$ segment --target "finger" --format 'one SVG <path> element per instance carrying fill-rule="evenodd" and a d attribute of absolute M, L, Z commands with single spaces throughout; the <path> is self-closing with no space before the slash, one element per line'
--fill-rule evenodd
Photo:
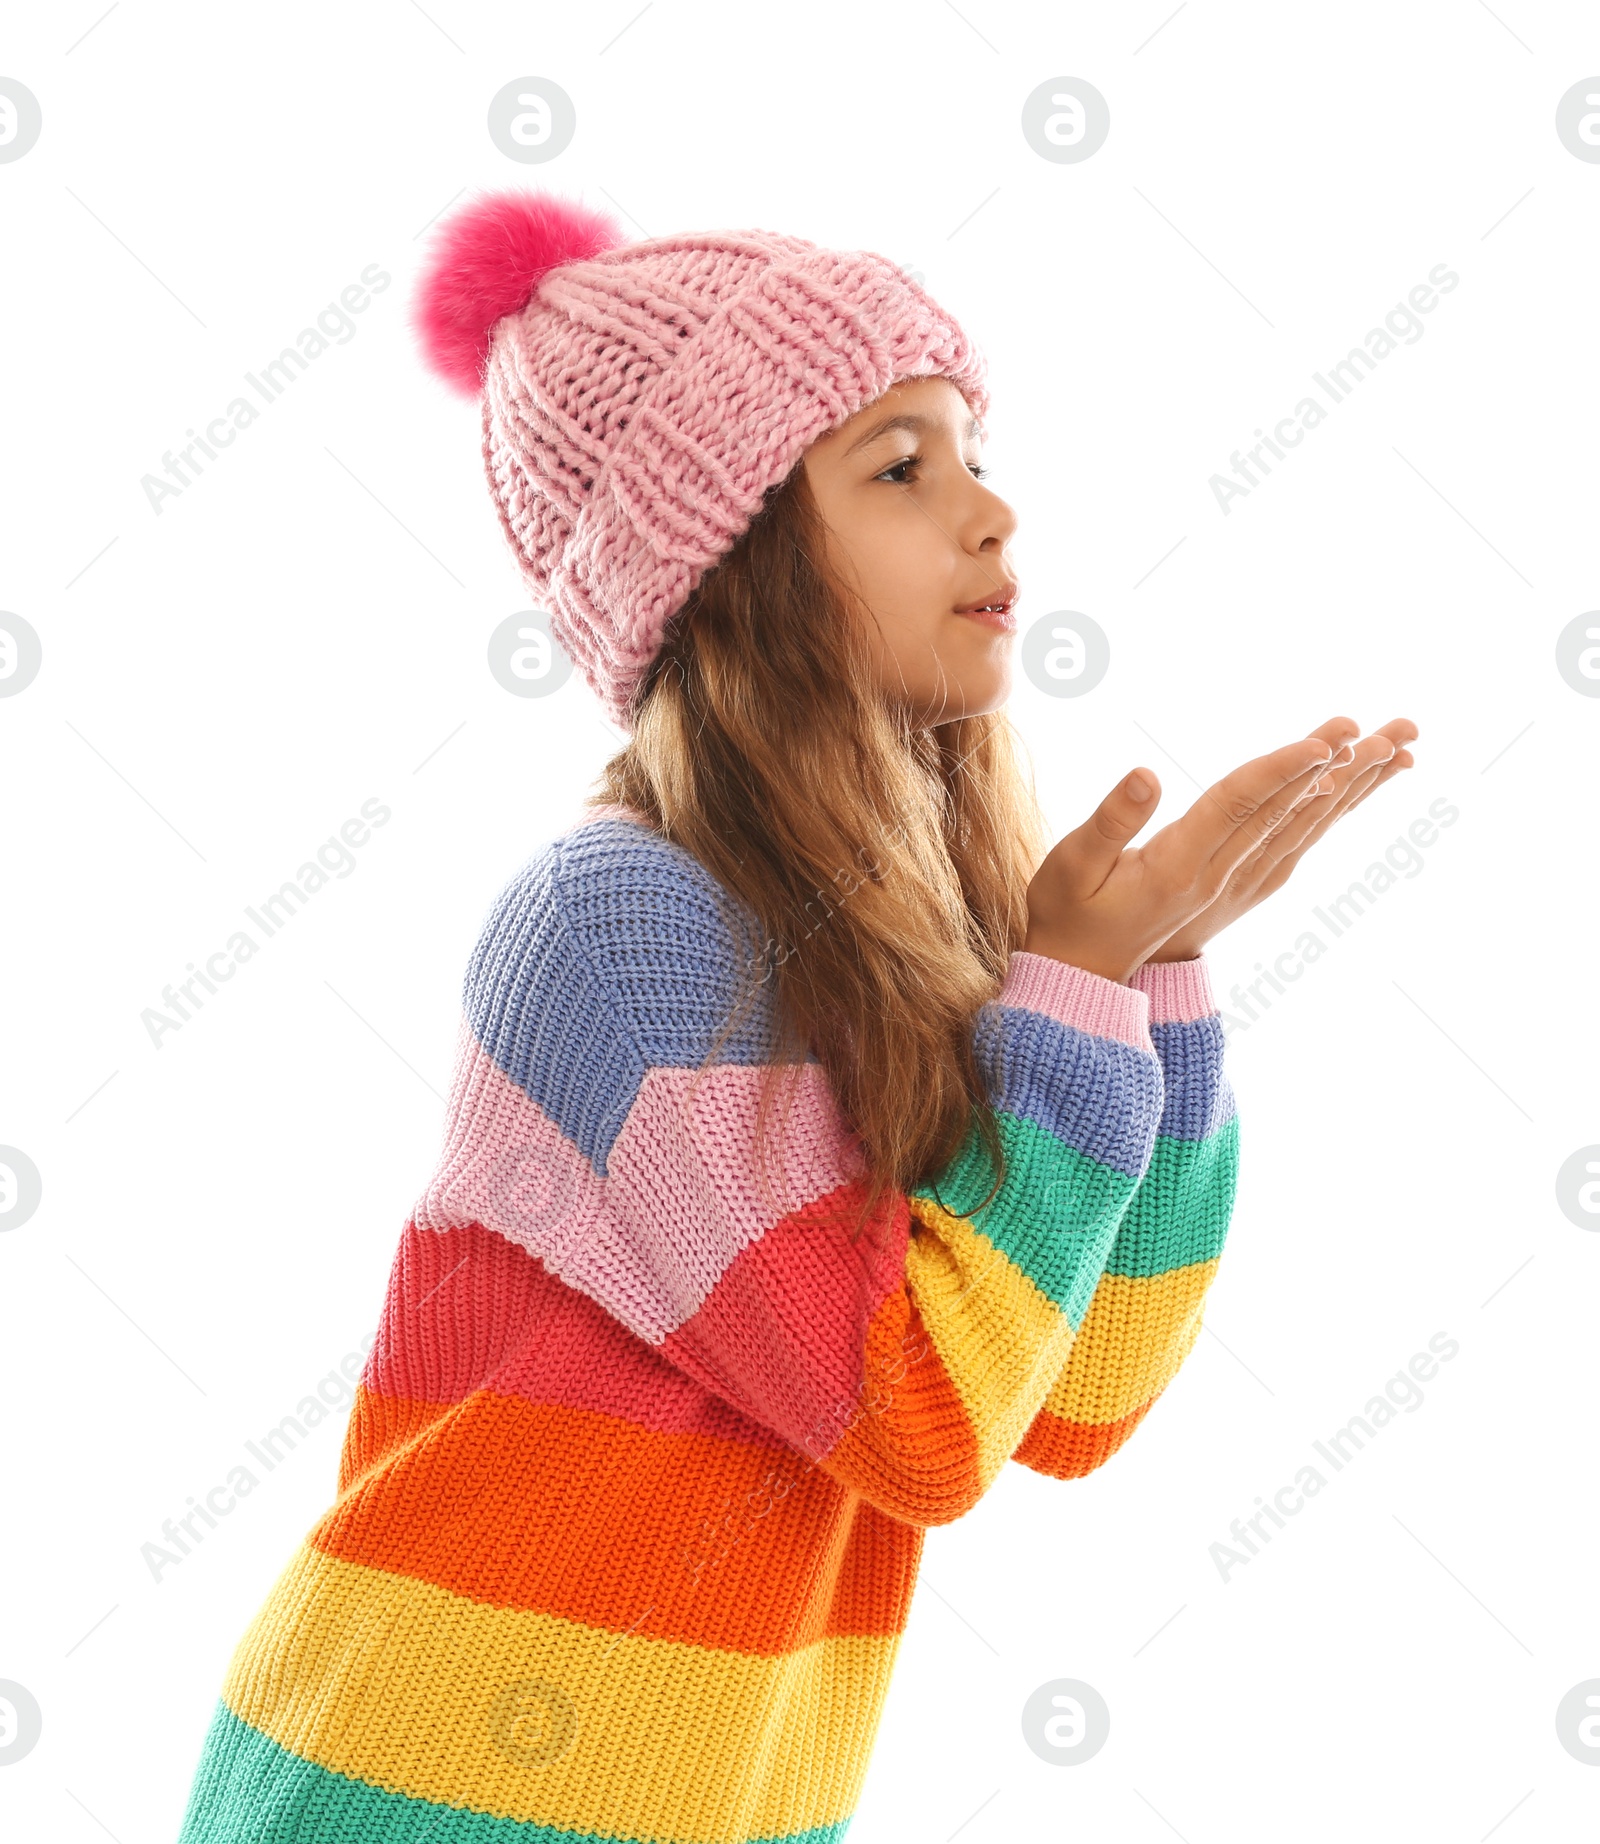
<path fill-rule="evenodd" d="M 1235 880 L 1243 867 L 1270 854 L 1272 840 L 1279 836 L 1285 827 L 1303 821 L 1306 814 L 1325 811 L 1329 800 L 1338 785 L 1324 765 L 1314 764 L 1307 772 L 1286 784 L 1281 791 L 1264 802 L 1258 812 L 1239 826 L 1232 839 L 1225 841 L 1212 856 L 1207 875 L 1228 885 Z"/>
<path fill-rule="evenodd" d="M 1307 737 L 1249 761 L 1207 789 L 1182 818 L 1163 830 L 1146 849 L 1152 856 L 1165 860 L 1174 875 L 1189 883 L 1224 867 L 1213 862 L 1221 852 L 1228 851 L 1228 866 L 1254 848 L 1261 836 L 1279 822 L 1331 759 L 1333 750 L 1325 738 Z"/>
<path fill-rule="evenodd" d="M 1335 783 L 1326 771 L 1319 780 L 1309 785 L 1295 802 L 1287 815 L 1265 835 L 1255 847 L 1234 863 L 1225 876 L 1219 896 L 1244 896 L 1258 889 L 1277 863 L 1307 840 L 1312 828 L 1323 823 L 1318 816 L 1327 813 Z"/>
<path fill-rule="evenodd" d="M 1380 739 L 1387 739 L 1395 753 L 1418 738 L 1418 727 L 1407 717 L 1392 717 L 1359 741 L 1352 738 L 1350 717 L 1330 717 L 1328 722 L 1316 728 L 1315 736 L 1326 736 L 1336 748 L 1329 769 L 1348 769 L 1353 774 L 1359 774 L 1364 763 L 1370 763 L 1374 752 L 1381 754 Z"/>
<path fill-rule="evenodd" d="M 1328 769 L 1335 785 L 1335 797 L 1331 804 L 1319 806 L 1315 812 L 1307 815 L 1307 821 L 1322 829 L 1338 818 L 1374 784 L 1373 778 L 1398 752 L 1399 744 L 1391 731 L 1415 731 L 1415 726 L 1405 719 L 1398 719 L 1354 743 L 1346 742 Z"/>
<path fill-rule="evenodd" d="M 1259 873 L 1260 883 L 1244 882 L 1245 890 L 1258 889 L 1262 897 L 1279 888 L 1308 849 L 1338 819 L 1413 761 L 1408 750 L 1396 750 L 1391 756 L 1368 760 L 1376 741 L 1389 741 L 1383 730 L 1358 744 L 1345 786 L 1334 804 L 1306 802 L 1291 820 L 1272 834 L 1259 854 L 1260 864 L 1247 862 L 1235 876 L 1235 883 Z"/>
<path fill-rule="evenodd" d="M 1176 872 L 1164 858 L 1164 848 L 1175 847 L 1181 855 L 1187 848 L 1185 833 L 1211 797 L 1211 790 L 1178 822 L 1153 839 L 1145 852 L 1187 887 L 1203 889 L 1209 902 L 1217 899 L 1225 892 L 1244 887 L 1240 880 L 1251 874 L 1248 868 L 1259 859 L 1264 843 L 1302 803 L 1323 799 L 1333 787 L 1321 763 L 1314 761 L 1312 766 L 1289 781 L 1236 828 L 1231 839 L 1216 849 L 1203 864 L 1178 856 Z"/>
<path fill-rule="evenodd" d="M 1102 801 L 1087 821 L 1064 837 L 1060 844 L 1070 847 L 1071 865 L 1081 887 L 1095 890 L 1110 872 L 1129 840 L 1143 828 L 1160 802 L 1160 780 L 1151 769 L 1142 766 L 1129 773 Z"/>
<path fill-rule="evenodd" d="M 1352 718 L 1343 715 L 1332 717 L 1311 731 L 1309 735 L 1321 737 L 1330 744 L 1333 754 L 1333 764 L 1339 761 L 1342 750 L 1349 747 L 1360 734 L 1360 725 Z"/>
<path fill-rule="evenodd" d="M 1344 815 L 1376 788 L 1402 769 L 1413 765 L 1414 759 L 1399 741 L 1407 735 L 1416 736 L 1416 726 L 1407 719 L 1397 719 L 1381 727 L 1355 746 L 1352 761 L 1343 772 L 1340 790 L 1332 809 L 1317 816 L 1319 831 Z"/>
<path fill-rule="evenodd" d="M 1410 719 L 1399 718 L 1381 726 L 1357 746 L 1357 759 L 1352 773 L 1358 774 L 1371 765 L 1370 753 L 1381 739 L 1387 739 L 1392 747 L 1392 753 L 1387 759 L 1379 752 L 1377 759 L 1387 771 L 1382 778 L 1391 778 L 1392 773 L 1414 765 L 1414 758 L 1405 746 L 1407 742 L 1416 740 L 1418 734 L 1417 727 Z M 1361 789 L 1362 796 L 1378 783 L 1366 782 Z"/>
<path fill-rule="evenodd" d="M 1322 797 L 1302 800 L 1287 820 L 1269 835 L 1258 854 L 1259 864 L 1248 861 L 1243 869 L 1264 872 L 1290 855 L 1296 858 L 1319 837 L 1359 798 L 1392 755 L 1392 745 L 1387 738 L 1367 738 L 1351 747 L 1352 760 L 1342 769 L 1330 770 L 1322 779 L 1327 784 Z"/>
<path fill-rule="evenodd" d="M 1350 803 L 1351 807 L 1358 804 L 1396 775 L 1413 766 L 1414 760 L 1408 751 L 1397 751 L 1395 757 L 1383 765 L 1375 775 L 1361 790 Z"/>
<path fill-rule="evenodd" d="M 1348 783 L 1339 794 L 1326 798 L 1305 801 L 1288 822 L 1270 835 L 1259 855 L 1261 863 L 1254 867 L 1261 875 L 1263 893 L 1278 886 L 1304 854 L 1354 802 L 1349 797 L 1349 789 L 1361 783 Z M 1283 872 L 1269 886 L 1264 880 L 1281 866 Z"/>
<path fill-rule="evenodd" d="M 1358 794 L 1369 786 L 1372 779 L 1395 754 L 1395 745 L 1389 738 L 1378 732 L 1349 746 L 1349 759 L 1343 766 L 1329 770 L 1334 786 L 1334 798 L 1329 802 L 1320 804 L 1310 818 L 1319 829 L 1324 829 L 1346 811 Z"/>
<path fill-rule="evenodd" d="M 1263 887 L 1263 880 L 1286 858 L 1295 858 L 1338 817 L 1351 798 L 1351 790 L 1362 786 L 1394 749 L 1386 737 L 1351 740 L 1353 720 L 1335 717 L 1317 730 L 1335 749 L 1332 764 L 1314 784 L 1308 775 L 1305 793 L 1258 845 L 1234 866 L 1225 886 L 1230 893 L 1247 894 Z"/>

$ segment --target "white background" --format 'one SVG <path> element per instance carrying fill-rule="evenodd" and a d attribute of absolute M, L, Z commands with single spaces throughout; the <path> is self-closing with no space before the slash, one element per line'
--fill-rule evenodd
<path fill-rule="evenodd" d="M 0 1823 L 19 1840 L 172 1840 L 229 1653 L 295 1544 L 333 1496 L 338 1414 L 157 1583 L 140 1552 L 373 1331 L 400 1226 L 433 1165 L 467 952 L 502 882 L 570 819 L 616 737 L 579 678 L 548 700 L 511 697 L 485 669 L 488 632 L 527 603 L 481 480 L 476 413 L 421 370 L 403 316 L 428 226 L 464 187 L 535 185 L 624 210 L 634 234 L 754 225 L 892 255 L 962 317 L 991 360 L 993 485 L 1019 508 L 1023 617 L 1078 609 L 1110 634 L 1112 670 L 1089 696 L 1055 700 L 1020 678 L 1013 703 L 1058 832 L 1138 762 L 1162 776 L 1169 819 L 1226 769 L 1336 713 L 1419 723 L 1418 764 L 1338 827 L 1283 891 L 1211 950 L 1226 995 L 1442 797 L 1460 820 L 1227 1051 L 1243 1122 L 1240 1195 L 1200 1344 L 1128 1448 L 1083 1482 L 1011 1468 L 970 1516 L 934 1533 L 851 1844 L 948 1839 L 1565 1839 L 1591 1835 L 1600 1777 L 1560 1747 L 1555 1706 L 1600 1667 L 1593 1575 L 1596 1237 L 1557 1209 L 1556 1170 L 1599 1134 L 1591 983 L 1596 703 L 1557 675 L 1556 634 L 1600 600 L 1595 581 L 1597 166 L 1572 157 L 1553 128 L 1558 97 L 1600 69 L 1595 9 L 1548 0 L 1056 6 L 821 0 L 803 7 L 282 4 L 267 10 L 90 1 L 12 14 L 0 67 L 41 99 L 43 136 L 0 176 L 5 273 L 2 605 L 40 631 L 44 670 L 0 711 L 7 877 L 0 1135 L 42 1170 L 42 1207 L 0 1241 L 6 1362 L 0 1671 L 39 1699 L 43 1740 L 0 1776 Z M 372 796 L 394 815 L 338 880 L 157 1051 L 139 1017 Z M 154 514 L 139 483 L 372 262 L 393 286 L 183 494 Z M 1259 488 L 1222 515 L 1207 483 L 1443 261 L 1460 284 Z M 1440 1330 L 1460 1343 L 1424 1394 L 1226 1583 L 1209 1554 Z M 548 166 L 513 165 L 486 136 L 488 98 L 523 74 L 559 82 L 578 109 L 573 144 Z M 1064 1676 L 1093 1683 L 1112 1709 L 1109 1744 L 1081 1767 L 1045 1765 L 1022 1742 L 1024 1698 Z M 1055 75 L 1084 77 L 1109 99 L 1110 138 L 1083 164 L 1049 164 L 1021 136 L 1022 99 Z"/>

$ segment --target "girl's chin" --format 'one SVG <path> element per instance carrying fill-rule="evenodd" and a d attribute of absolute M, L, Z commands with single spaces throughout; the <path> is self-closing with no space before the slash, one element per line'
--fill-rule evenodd
<path fill-rule="evenodd" d="M 990 713 L 1004 705 L 1010 696 L 1012 681 L 1009 658 L 994 662 L 992 669 L 969 668 L 957 678 L 953 677 L 946 690 L 945 715 L 931 720 L 937 722 L 953 721 L 958 717 L 974 717 Z"/>

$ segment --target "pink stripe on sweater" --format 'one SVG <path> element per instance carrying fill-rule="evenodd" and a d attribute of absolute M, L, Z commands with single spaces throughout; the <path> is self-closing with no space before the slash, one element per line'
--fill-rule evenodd
<path fill-rule="evenodd" d="M 1007 976 L 997 1000 L 999 1004 L 1036 1010 L 1092 1035 L 1116 1039 L 1154 1054 L 1154 1046 L 1148 1030 L 1150 1002 L 1141 990 L 1047 956 L 1020 950 L 1013 952 Z"/>
<path fill-rule="evenodd" d="M 558 1270 L 567 1247 L 596 1233 L 603 1210 L 600 1182 L 586 1159 L 522 1089 L 513 1083 L 483 1050 L 463 1013 L 458 1024 L 457 1046 L 443 1145 L 435 1170 L 411 1214 L 419 1228 L 440 1231 L 476 1223 L 489 1227 Z"/>
<path fill-rule="evenodd" d="M 820 1063 L 807 1063 L 786 1072 L 768 1124 L 766 1182 L 773 1195 L 759 1188 L 751 1157 L 763 1065 L 721 1064 L 704 1071 L 663 1067 L 649 1071 L 608 1157 L 607 1200 L 611 1216 L 626 1228 L 618 1246 L 637 1252 L 668 1309 L 652 1336 L 663 1337 L 692 1316 L 740 1252 L 776 1223 L 862 1175 L 865 1166 L 857 1144 L 848 1132 Z M 589 1250 L 575 1249 L 565 1274 L 582 1265 L 586 1287 L 615 1286 L 617 1277 L 589 1263 Z M 679 1233 L 684 1223 L 696 1226 L 692 1243 Z"/>
<path fill-rule="evenodd" d="M 649 1238 L 616 1221 L 607 1203 L 606 1186 L 584 1155 L 482 1049 L 463 1018 L 443 1151 L 434 1175 L 411 1214 L 420 1228 L 436 1231 L 477 1223 L 521 1246 L 569 1284 L 586 1292 L 638 1336 L 657 1343 L 694 1308 L 700 1294 L 685 1298 L 681 1277 L 660 1265 Z M 669 1214 L 669 1221 L 696 1221 L 681 1211 Z"/>
<path fill-rule="evenodd" d="M 1145 963 L 1131 976 L 1130 985 L 1148 995 L 1150 1023 L 1191 1022 L 1204 1018 L 1217 1010 L 1210 981 L 1208 964 L 1203 954 L 1190 960 Z"/>
<path fill-rule="evenodd" d="M 693 1314 L 740 1251 L 776 1222 L 862 1174 L 862 1160 L 819 1063 L 797 1066 L 787 1107 L 780 1092 L 771 1127 L 773 1200 L 759 1191 L 750 1159 L 762 1065 L 715 1065 L 708 1071 L 667 1068 L 648 1071 L 609 1156 L 604 1181 L 543 1111 L 488 1058 L 464 1022 L 439 1166 L 412 1212 L 417 1227 L 436 1232 L 478 1223 L 522 1247 L 648 1342 L 659 1343 Z M 679 1233 L 685 1223 L 696 1226 L 692 1243 Z"/>

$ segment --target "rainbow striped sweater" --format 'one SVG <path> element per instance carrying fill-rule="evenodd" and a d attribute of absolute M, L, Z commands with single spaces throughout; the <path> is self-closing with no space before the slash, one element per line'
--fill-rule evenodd
<path fill-rule="evenodd" d="M 854 1811 L 914 1587 L 925 1530 L 968 1512 L 1011 1459 L 1063 1480 L 1088 1474 L 1126 1442 L 1194 1345 L 1233 1205 L 1238 1127 L 1204 960 L 1143 967 L 1128 985 L 1019 951 L 973 1040 L 998 1114 L 1009 1175 L 987 1208 L 965 1216 L 994 1178 L 975 1133 L 951 1164 L 850 1238 L 862 1166 L 814 1055 L 777 1137 L 782 1188 L 752 1168 L 757 1085 L 770 1045 L 770 983 L 732 1034 L 723 1035 L 740 960 L 722 888 L 694 858 L 621 809 L 601 808 L 540 849 L 497 898 L 471 957 L 441 1158 L 401 1235 L 378 1328 L 344 1438 L 336 1500 L 309 1532 L 235 1650 L 193 1782 L 180 1844 L 400 1844 L 836 1844 Z"/>

